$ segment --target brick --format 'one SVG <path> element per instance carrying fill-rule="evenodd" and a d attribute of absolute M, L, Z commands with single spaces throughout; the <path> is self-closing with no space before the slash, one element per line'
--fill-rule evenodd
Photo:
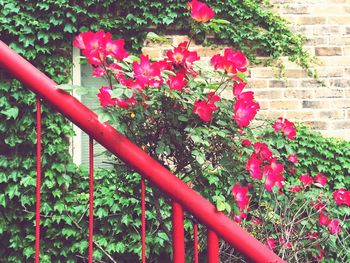
<path fill-rule="evenodd" d="M 337 138 L 350 141 L 350 129 L 335 130 L 331 129 L 333 130 L 329 130 L 323 131 L 321 132 L 323 136 Z"/>
<path fill-rule="evenodd" d="M 350 56 L 325 56 L 323 57 L 318 57 L 321 62 L 326 66 L 343 66 L 350 65 Z"/>
<path fill-rule="evenodd" d="M 306 89 L 308 90 L 302 89 L 303 90 L 297 89 L 289 89 L 284 91 L 284 97 L 287 98 L 305 99 L 310 99 L 314 97 L 314 90 Z"/>
<path fill-rule="evenodd" d="M 255 96 L 257 99 L 258 102 L 261 99 L 279 99 L 283 98 L 283 92 L 280 90 L 274 90 L 268 89 L 270 90 L 256 90 L 255 92 Z"/>
<path fill-rule="evenodd" d="M 350 68 L 345 68 L 344 70 L 345 76 L 350 77 Z"/>
<path fill-rule="evenodd" d="M 252 68 L 252 77 L 255 78 L 275 78 L 277 76 L 277 72 L 275 71 L 271 68 Z"/>
<path fill-rule="evenodd" d="M 344 47 L 343 50 L 343 54 L 346 56 L 350 56 L 350 46 L 346 47 Z"/>
<path fill-rule="evenodd" d="M 315 50 L 315 55 L 318 56 L 337 56 L 342 55 L 342 49 L 339 47 L 316 47 Z"/>
<path fill-rule="evenodd" d="M 268 86 L 268 82 L 267 80 L 257 79 L 248 78 L 247 80 L 248 84 L 248 88 L 249 87 L 253 89 L 267 88 Z"/>
<path fill-rule="evenodd" d="M 160 58 L 162 54 L 161 53 L 161 49 L 159 48 L 153 48 L 147 47 L 143 47 L 142 50 L 142 54 L 147 55 L 151 58 Z"/>
<path fill-rule="evenodd" d="M 281 11 L 282 11 L 283 14 L 309 14 L 308 5 L 296 5 L 294 6 L 290 5 L 285 5 L 287 6 L 283 6 Z"/>
<path fill-rule="evenodd" d="M 343 98 L 344 96 L 344 90 L 340 89 L 321 88 L 320 88 L 316 90 L 315 91 L 315 98 Z"/>
<path fill-rule="evenodd" d="M 348 25 L 350 24 L 350 16 L 348 15 L 344 16 L 332 16 L 328 17 L 328 23 L 331 24 Z"/>
<path fill-rule="evenodd" d="M 300 100 L 280 100 L 278 101 L 270 101 L 270 108 L 273 109 L 300 109 L 302 104 Z"/>
<path fill-rule="evenodd" d="M 323 87 L 324 85 L 324 83 L 322 83 L 322 79 L 317 80 L 311 79 L 307 79 L 309 80 L 302 80 L 300 84 L 300 87 L 305 88 L 310 88 Z"/>
<path fill-rule="evenodd" d="M 329 44 L 332 45 L 339 46 L 350 45 L 350 37 L 346 36 L 347 37 L 343 36 L 341 37 L 333 36 L 329 38 Z"/>
<path fill-rule="evenodd" d="M 284 117 L 284 116 L 283 112 L 279 110 L 280 111 L 264 110 L 260 110 L 258 113 L 257 117 L 260 118 L 270 120 L 272 120 L 270 119 L 274 120 L 280 117 Z"/>
<path fill-rule="evenodd" d="M 285 74 L 286 77 L 289 78 L 303 78 L 308 77 L 306 71 L 301 69 L 286 69 Z"/>
<path fill-rule="evenodd" d="M 324 121 L 306 121 L 302 123 L 308 126 L 314 128 L 312 129 L 325 130 L 328 128 L 328 122 Z"/>
<path fill-rule="evenodd" d="M 350 109 L 350 98 L 346 98 L 348 99 L 336 99 L 332 100 L 332 108 L 343 109 Z"/>
<path fill-rule="evenodd" d="M 341 120 L 343 121 L 334 121 L 330 123 L 331 129 L 336 129 L 334 130 L 341 129 L 349 129 L 350 125 L 350 121 L 346 120 Z"/>
<path fill-rule="evenodd" d="M 331 79 L 329 82 L 330 87 L 347 88 L 349 88 L 350 86 L 350 79 Z"/>
<path fill-rule="evenodd" d="M 260 110 L 269 110 L 270 106 L 269 101 L 265 100 L 259 100 L 259 102 L 258 102 L 260 106 Z"/>
<path fill-rule="evenodd" d="M 341 28 L 338 26 L 331 26 L 325 25 L 323 26 L 314 26 L 313 30 L 312 31 L 313 35 L 333 35 L 340 34 L 341 32 Z"/>
<path fill-rule="evenodd" d="M 328 100 L 306 100 L 302 102 L 302 107 L 305 108 L 310 108 L 319 109 L 326 108 L 330 108 L 330 101 Z"/>
<path fill-rule="evenodd" d="M 189 41 L 189 36 L 185 35 L 173 35 L 175 36 L 170 36 L 172 40 L 172 44 L 173 46 L 177 46 L 181 43 L 185 41 Z"/>
<path fill-rule="evenodd" d="M 285 112 L 285 117 L 289 119 L 304 120 L 313 120 L 315 118 L 315 114 L 313 110 L 305 110 L 291 111 L 289 110 Z"/>
<path fill-rule="evenodd" d="M 347 98 L 350 98 L 350 89 L 346 89 L 344 90 L 345 92 L 345 96 L 343 97 Z"/>
<path fill-rule="evenodd" d="M 211 57 L 217 54 L 220 54 L 222 49 L 220 48 L 216 48 L 204 47 L 201 46 L 197 47 L 191 48 L 191 51 L 196 51 L 201 58 L 204 57 Z"/>
<path fill-rule="evenodd" d="M 328 44 L 328 37 L 308 37 L 305 44 L 308 46 L 315 46 Z"/>
<path fill-rule="evenodd" d="M 328 77 L 326 78 L 333 77 L 343 77 L 344 75 L 344 71 L 343 67 L 318 67 L 317 69 L 317 73 L 319 77 Z"/>
<path fill-rule="evenodd" d="M 285 88 L 287 84 L 286 81 L 280 80 L 269 80 L 268 82 L 268 86 L 271 88 Z"/>
<path fill-rule="evenodd" d="M 326 22 L 326 17 L 324 16 L 307 16 L 301 15 L 297 17 L 295 17 L 295 19 L 297 24 L 302 25 L 310 25 L 321 24 L 325 24 Z"/>
<path fill-rule="evenodd" d="M 323 119 L 343 119 L 345 116 L 345 112 L 340 110 L 323 110 L 318 112 L 318 118 Z"/>
<path fill-rule="evenodd" d="M 316 14 L 320 16 L 323 15 L 332 15 L 332 14 L 336 15 L 346 13 L 346 10 L 341 6 L 343 5 L 324 5 L 320 4 L 322 5 L 315 5 L 309 6 L 309 12 L 312 14 Z"/>

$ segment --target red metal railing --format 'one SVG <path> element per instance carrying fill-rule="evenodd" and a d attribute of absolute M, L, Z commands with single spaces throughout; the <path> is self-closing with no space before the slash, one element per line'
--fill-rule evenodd
<path fill-rule="evenodd" d="M 207 227 L 208 263 L 214 263 L 219 262 L 219 238 L 221 238 L 254 262 L 284 262 L 277 255 L 222 213 L 217 211 L 213 205 L 193 190 L 164 167 L 108 124 L 100 122 L 94 113 L 68 93 L 58 88 L 56 83 L 50 79 L 24 59 L 10 49 L 7 45 L 0 41 L 0 65 L 7 70 L 20 81 L 28 86 L 39 98 L 52 105 L 66 117 L 90 136 L 90 179 L 89 232 L 89 262 L 92 262 L 93 234 L 93 141 L 96 141 L 131 167 L 138 171 L 142 176 L 141 180 L 142 232 L 141 238 L 142 248 L 142 262 L 146 262 L 146 229 L 145 206 L 145 180 L 149 180 L 165 194 L 173 200 L 173 262 L 185 262 L 184 231 L 183 221 L 184 215 L 184 210 L 194 216 L 196 220 Z M 38 120 L 37 185 L 36 248 L 36 262 L 39 262 L 40 240 L 40 146 L 40 102 L 37 98 Z M 198 254 L 197 223 L 194 223 L 194 262 L 198 262 Z"/>

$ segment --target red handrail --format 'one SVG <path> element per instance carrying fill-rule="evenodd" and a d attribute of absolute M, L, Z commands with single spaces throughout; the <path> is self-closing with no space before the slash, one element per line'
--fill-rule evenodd
<path fill-rule="evenodd" d="M 95 140 L 130 166 L 139 172 L 145 179 L 149 180 L 171 198 L 178 203 L 187 211 L 197 218 L 199 222 L 204 224 L 219 236 L 251 260 L 255 262 L 284 262 L 278 256 L 225 215 L 217 211 L 214 205 L 209 202 L 142 150 L 108 124 L 99 122 L 97 115 L 68 93 L 58 88 L 56 83 L 41 72 L 19 55 L 14 52 L 4 43 L 0 40 L 0 65 L 10 72 L 14 76 L 45 101 L 53 106 L 61 113 Z"/>

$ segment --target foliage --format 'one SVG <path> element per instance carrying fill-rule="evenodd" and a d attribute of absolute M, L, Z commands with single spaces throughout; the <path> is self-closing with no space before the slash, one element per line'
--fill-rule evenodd
<path fill-rule="evenodd" d="M 132 51 L 139 50 L 150 25 L 160 31 L 165 31 L 165 26 L 172 25 L 174 30 L 187 30 L 190 25 L 184 18 L 185 12 L 184 1 L 166 4 L 162 1 L 102 1 L 86 1 L 75 3 L 63 0 L 57 1 L 31 1 L 24 4 L 11 0 L 0 0 L 0 29 L 1 39 L 43 71 L 58 83 L 66 83 L 69 79 L 71 64 L 71 40 L 80 31 L 103 29 L 110 29 L 120 37 L 127 36 L 127 45 Z M 0 124 L 1 131 L 0 146 L 0 211 L 1 215 L 0 226 L 0 262 L 25 262 L 33 258 L 34 233 L 35 137 L 34 95 L 22 90 L 17 82 L 1 83 Z M 52 108 L 43 105 L 43 142 L 45 146 L 43 150 L 42 225 L 42 262 L 75 262 L 86 258 L 87 201 L 88 179 L 85 171 L 79 171 L 72 163 L 67 151 L 68 145 L 67 136 L 72 136 L 71 127 Z M 185 136 L 190 140 L 181 144 L 182 149 L 187 149 L 193 171 L 198 171 L 210 159 L 215 166 L 221 163 L 228 169 L 223 170 L 210 166 L 197 174 L 191 174 L 194 188 L 217 204 L 219 210 L 229 212 L 232 204 L 228 193 L 240 168 L 236 164 L 241 160 L 233 160 L 229 153 L 239 157 L 237 127 L 223 129 L 230 118 L 228 111 L 223 110 L 217 113 L 222 122 L 214 121 L 216 127 L 211 127 L 194 117 L 189 106 L 184 112 L 169 107 L 174 104 L 176 93 L 152 94 L 161 99 L 161 103 L 155 105 L 167 113 L 179 113 L 179 118 L 171 118 L 171 124 L 181 132 L 172 136 Z M 96 190 L 96 246 L 94 259 L 105 260 L 111 255 L 118 260 L 134 261 L 139 255 L 140 247 L 138 242 L 139 214 L 139 202 L 129 195 L 137 196 L 139 191 L 133 171 L 117 168 L 117 176 L 109 171 L 95 175 L 99 186 Z M 282 20 L 260 6 L 261 1 L 230 1 L 231 5 L 213 1 L 215 10 L 227 20 L 236 22 L 225 26 L 217 23 L 214 29 L 222 41 L 243 49 L 252 60 L 260 48 L 273 59 L 285 54 L 298 61 L 304 67 L 308 67 L 306 56 L 302 48 L 302 38 L 291 33 Z M 147 217 L 155 234 L 148 241 L 150 257 L 165 259 L 164 252 L 169 252 L 167 229 L 170 227 L 166 200 L 159 199 L 165 227 L 161 226 L 155 214 L 148 212 Z M 174 145 L 166 146 L 170 136 L 163 133 L 153 150 L 162 162 L 168 151 L 173 151 L 175 157 L 181 156 Z M 204 27 L 192 32 L 198 40 L 205 37 Z M 179 161 L 175 167 L 180 169 L 179 174 L 187 181 L 186 170 Z M 125 117 L 125 123 L 132 123 L 132 118 L 140 118 L 137 114 L 130 112 Z M 195 126 L 185 131 L 181 130 L 186 121 L 192 121 Z M 209 147 L 221 150 L 218 156 L 211 154 Z M 232 102 L 223 100 L 220 105 L 232 106 Z M 157 196 L 156 190 L 149 189 L 149 196 Z M 236 180 L 244 180 L 245 176 L 239 175 Z M 186 229 L 191 228 L 188 220 Z M 140 132 L 153 132 L 149 129 Z M 122 185 L 121 178 L 126 181 Z"/>
<path fill-rule="evenodd" d="M 113 40 L 111 34 L 100 30 L 96 32 L 89 31 L 79 34 L 72 43 L 81 49 L 89 64 L 93 65 L 93 76 L 106 78 L 106 86 L 102 86 L 97 94 L 101 107 L 98 111 L 100 119 L 113 125 L 122 133 L 134 141 L 153 157 L 186 182 L 194 189 L 216 204 L 217 210 L 226 213 L 277 253 L 281 258 L 290 262 L 296 262 L 314 260 L 321 261 L 325 258 L 332 258 L 336 255 L 338 260 L 347 260 L 346 248 L 348 227 L 346 223 L 349 208 L 337 207 L 342 205 L 350 206 L 350 191 L 343 189 L 326 193 L 328 178 L 322 174 L 303 174 L 295 166 L 299 159 L 288 142 L 295 140 L 296 132 L 294 124 L 286 119 L 280 118 L 272 124 L 274 132 L 265 139 L 272 142 L 270 147 L 255 137 L 249 125 L 259 109 L 259 104 L 255 101 L 253 92 L 244 90 L 246 85 L 245 76 L 247 61 L 243 53 L 226 48 L 222 54 L 214 55 L 210 61 L 212 68 L 200 66 L 198 53 L 191 51 L 190 41 L 181 43 L 167 52 L 163 60 L 150 61 L 147 56 L 130 56 L 124 48 L 124 39 Z M 198 28 L 218 30 L 222 24 L 228 24 L 227 20 L 213 19 L 213 10 L 202 3 L 194 1 L 190 3 L 190 13 L 194 21 L 194 31 Z M 244 260 L 233 251 L 226 252 L 223 248 L 222 253 L 226 261 Z M 233 100 L 226 99 L 220 96 L 227 89 L 233 93 Z M 170 219 L 162 215 L 157 219 L 162 223 Z M 157 210 L 157 196 L 153 194 L 154 203 Z M 163 223 L 165 233 L 170 232 Z M 152 34 L 158 39 L 162 38 Z"/>
<path fill-rule="evenodd" d="M 0 0 L 0 7 L 2 11 L 0 17 L 0 26 L 1 38 L 10 44 L 14 50 L 39 65 L 45 65 L 45 70 L 51 75 L 61 75 L 68 70 L 67 65 L 71 65 L 70 53 L 71 47 L 70 42 L 78 32 L 101 29 L 113 32 L 119 38 L 124 38 L 128 41 L 127 45 L 129 50 L 139 51 L 143 44 L 147 31 L 165 32 L 171 28 L 173 32 L 189 32 L 190 24 L 186 19 L 186 0 L 173 1 L 169 0 L 145 1 L 141 0 L 133 1 L 109 1 L 98 2 L 94 0 L 72 3 L 66 0 L 56 1 L 47 0 L 43 1 L 31 1 L 24 5 L 17 1 L 11 0 Z M 287 22 L 268 9 L 268 4 L 261 0 L 231 0 L 227 1 L 208 1 L 220 17 L 232 22 L 223 26 L 216 26 L 222 30 L 215 30 L 216 34 L 215 38 L 227 45 L 236 47 L 247 55 L 251 62 L 257 62 L 256 55 L 269 56 L 268 63 L 282 56 L 288 56 L 291 60 L 296 62 L 306 69 L 310 68 L 310 57 L 303 47 L 304 38 L 292 32 L 287 26 Z M 194 33 L 198 41 L 205 39 L 205 30 L 198 28 Z"/>
<path fill-rule="evenodd" d="M 319 133 L 311 130 L 305 126 L 299 124 L 297 127 L 297 134 L 294 141 L 289 141 L 275 133 L 271 127 L 260 131 L 260 139 L 266 141 L 270 147 L 277 150 L 285 159 L 289 154 L 294 153 L 298 156 L 298 163 L 294 164 L 298 172 L 293 176 L 288 179 L 289 185 L 295 185 L 298 181 L 299 175 L 304 174 L 316 175 L 321 172 L 328 178 L 327 186 L 323 187 L 321 192 L 311 195 L 312 191 L 308 191 L 295 197 L 300 198 L 300 203 L 309 202 L 315 197 L 322 196 L 322 200 L 326 203 L 330 213 L 342 221 L 341 225 L 345 232 L 349 232 L 350 225 L 348 219 L 350 211 L 348 207 L 334 207 L 334 203 L 332 195 L 337 189 L 350 189 L 349 179 L 350 157 L 349 151 L 350 149 L 350 142 L 339 139 L 324 137 Z M 349 256 L 344 249 L 350 246 L 348 238 L 331 237 L 330 239 L 325 240 L 329 249 L 325 255 L 325 262 L 345 262 L 349 260 Z"/>
<path fill-rule="evenodd" d="M 305 126 L 299 125 L 297 128 L 297 134 L 296 139 L 287 146 L 286 141 L 281 138 L 277 139 L 273 132 L 271 130 L 265 131 L 264 139 L 268 141 L 269 145 L 276 147 L 281 154 L 287 154 L 294 151 L 298 156 L 299 162 L 295 167 L 302 173 L 316 174 L 320 172 L 324 173 L 329 179 L 330 190 L 335 190 L 341 188 L 350 188 L 350 143 L 340 139 L 323 137 L 319 132 L 312 131 Z"/>

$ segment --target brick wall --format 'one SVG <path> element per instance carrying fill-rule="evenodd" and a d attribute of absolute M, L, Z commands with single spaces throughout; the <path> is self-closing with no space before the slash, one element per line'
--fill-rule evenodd
<path fill-rule="evenodd" d="M 250 69 L 249 84 L 254 91 L 262 109 L 259 113 L 260 117 L 273 118 L 281 116 L 294 120 L 301 121 L 329 136 L 341 137 L 350 140 L 350 0 L 274 0 L 274 11 L 290 21 L 290 27 L 295 31 L 305 35 L 308 39 L 305 47 L 318 58 L 320 64 L 316 66 L 322 84 L 308 77 L 305 72 L 296 65 L 283 58 L 286 68 L 286 80 L 280 80 L 276 78 L 276 68 L 269 68 L 261 66 L 255 66 Z M 168 45 L 156 46 L 149 44 L 144 47 L 143 52 L 153 57 L 161 57 L 172 46 Z M 196 50 L 201 57 L 210 57 L 219 51 L 193 45 L 192 50 Z M 174 46 L 187 38 L 184 36 L 172 36 L 171 41 Z"/>

